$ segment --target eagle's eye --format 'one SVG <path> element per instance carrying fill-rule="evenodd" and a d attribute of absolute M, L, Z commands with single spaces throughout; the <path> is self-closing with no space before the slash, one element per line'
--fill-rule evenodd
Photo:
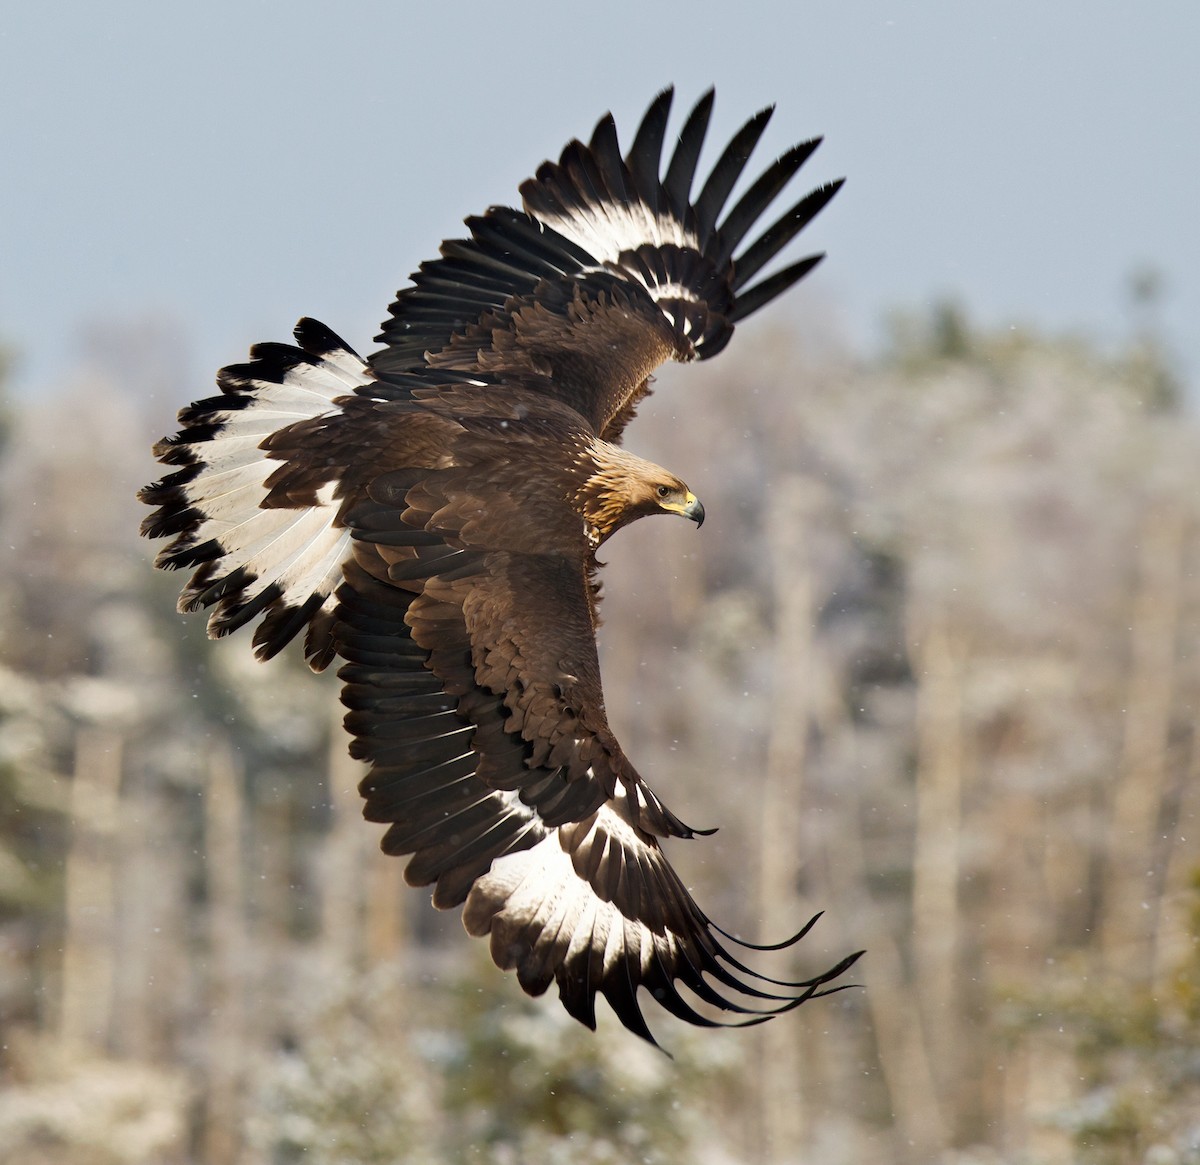
<path fill-rule="evenodd" d="M 670 487 L 666 485 L 659 485 L 657 488 L 657 496 L 661 499 L 665 499 L 670 495 L 671 491 Z"/>

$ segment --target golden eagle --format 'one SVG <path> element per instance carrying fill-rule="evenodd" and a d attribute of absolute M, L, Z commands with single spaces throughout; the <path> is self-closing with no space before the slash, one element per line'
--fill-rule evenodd
<path fill-rule="evenodd" d="M 856 956 L 805 982 L 781 982 L 756 973 L 730 952 L 735 939 L 702 913 L 662 853 L 660 838 L 695 836 L 645 783 L 621 749 L 606 719 L 597 658 L 597 550 L 617 529 L 647 514 L 678 514 L 700 524 L 705 511 L 682 479 L 620 448 L 620 438 L 660 363 L 710 358 L 726 345 L 736 324 L 806 275 L 824 256 L 809 255 L 753 283 L 757 275 L 835 195 L 839 181 L 810 192 L 747 243 L 761 216 L 820 143 L 814 138 L 783 153 L 724 210 L 772 111 L 763 109 L 736 133 L 693 199 L 693 178 L 714 101 L 711 89 L 687 116 L 664 174 L 661 162 L 673 91 L 655 98 L 623 156 L 611 114 L 600 120 L 588 145 L 575 140 L 520 187 L 523 210 L 499 206 L 466 221 L 470 237 L 447 241 L 396 296 L 379 338 L 385 346 L 364 360 L 322 324 L 305 318 L 295 329 L 296 346 L 265 343 L 217 376 L 221 393 L 182 410 L 180 432 L 155 446 L 158 459 L 175 470 L 139 495 L 157 509 L 142 526 L 148 537 L 173 537 L 156 565 L 195 570 L 178 604 L 185 613 L 212 607 L 207 629 L 217 638 L 259 618 L 253 644 L 265 660 L 305 629 L 305 658 L 318 671 L 339 656 L 352 754 L 371 765 L 360 787 L 368 820 L 390 824 L 381 844 L 389 854 L 408 855 L 407 882 L 433 886 L 435 906 L 460 907 L 469 934 L 490 937 L 492 958 L 534 996 L 556 981 L 565 1010 L 593 1029 L 598 992 L 631 1031 L 652 1040 L 638 1005 L 638 987 L 688 1022 L 713 1026 L 677 989 L 753 1024 L 830 990 Z"/>

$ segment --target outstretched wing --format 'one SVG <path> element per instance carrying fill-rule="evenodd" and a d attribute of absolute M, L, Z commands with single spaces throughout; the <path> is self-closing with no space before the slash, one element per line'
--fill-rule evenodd
<path fill-rule="evenodd" d="M 403 520 L 395 503 L 367 501 L 346 515 L 355 536 L 354 559 L 341 590 L 335 630 L 355 755 L 372 765 L 361 786 L 369 819 L 390 824 L 382 846 L 391 854 L 412 854 L 405 875 L 411 885 L 435 885 L 434 903 L 443 909 L 464 904 L 464 922 L 471 935 L 489 936 L 492 958 L 535 996 L 555 981 L 567 1012 L 594 1028 L 596 995 L 603 994 L 626 1027 L 652 1041 L 637 999 L 639 986 L 674 1015 L 704 1026 L 720 1024 L 694 1007 L 696 1000 L 754 1023 L 829 991 L 856 955 L 805 982 L 777 983 L 744 966 L 688 893 L 658 845 L 663 836 L 691 836 L 634 771 L 608 730 L 600 694 L 589 583 L 584 564 L 556 556 L 455 549 L 430 533 L 432 515 L 419 527 Z M 386 483 L 370 492 L 387 500 L 393 486 Z M 459 496 L 457 506 L 470 511 L 474 501 Z"/>
<path fill-rule="evenodd" d="M 840 180 L 809 192 L 751 241 L 747 241 L 768 208 L 819 144 L 819 137 L 795 146 L 773 162 L 727 212 L 726 205 L 772 112 L 769 108 L 753 116 L 731 140 L 694 198 L 691 188 L 714 101 L 710 90 L 689 114 L 664 175 L 659 173 L 673 91 L 667 88 L 650 106 L 627 153 L 622 157 L 612 116 L 601 118 L 588 145 L 572 140 L 556 163 L 546 162 L 521 188 L 524 211 L 499 206 L 466 221 L 472 236 L 442 244 L 442 258 L 421 265 L 410 286 L 398 293 L 378 339 L 388 345 L 369 359 L 381 376 L 430 364 L 464 369 L 533 370 L 550 376 L 558 392 L 607 439 L 617 439 L 654 368 L 667 359 L 709 358 L 730 340 L 734 325 L 797 282 L 824 257 L 813 253 L 754 283 L 762 271 L 837 192 Z"/>

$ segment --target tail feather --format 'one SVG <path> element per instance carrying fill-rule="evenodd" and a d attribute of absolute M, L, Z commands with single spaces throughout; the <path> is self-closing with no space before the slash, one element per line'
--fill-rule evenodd
<path fill-rule="evenodd" d="M 138 497 L 158 509 L 142 524 L 146 537 L 175 537 L 155 561 L 163 569 L 197 568 L 180 596 L 179 609 L 185 612 L 211 607 L 208 634 L 219 638 L 263 615 L 254 643 L 260 658 L 272 657 L 305 626 L 330 608 L 350 547 L 350 534 L 339 522 L 339 467 L 324 465 L 325 449 L 314 449 L 314 472 L 323 480 L 311 498 L 291 504 L 271 493 L 272 478 L 292 467 L 296 452 L 279 456 L 266 447 L 272 437 L 293 425 L 341 415 L 340 401 L 375 380 L 360 358 L 331 331 L 315 321 L 302 319 L 295 332 L 299 347 L 263 343 L 251 349 L 251 362 L 225 367 L 217 377 L 222 394 L 193 404 L 180 413 L 181 431 L 156 445 L 156 457 L 176 471 L 142 490 Z M 329 661 L 309 659 L 318 667 Z"/>

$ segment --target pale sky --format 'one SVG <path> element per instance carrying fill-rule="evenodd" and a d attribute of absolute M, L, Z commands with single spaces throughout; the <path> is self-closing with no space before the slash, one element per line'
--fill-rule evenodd
<path fill-rule="evenodd" d="M 525 0 L 499 4 L 287 0 L 106 3 L 102 0 L 10 4 L 0 25 L 0 342 L 18 356 L 12 385 L 24 396 L 54 390 L 80 365 L 79 334 L 96 322 L 177 321 L 188 344 L 178 355 L 197 396 L 208 395 L 215 367 L 241 358 L 252 341 L 287 338 L 298 315 L 315 315 L 366 351 L 395 289 L 470 214 L 516 198 L 516 184 L 611 107 L 626 144 L 654 93 L 674 81 L 677 118 L 710 83 L 718 89 L 713 129 L 725 135 L 764 103 L 779 107 L 755 158 L 765 163 L 793 142 L 823 132 L 827 140 L 796 181 L 796 190 L 845 174 L 848 185 L 785 257 L 826 249 L 830 258 L 808 283 L 855 341 L 869 349 L 888 310 L 955 296 L 978 321 L 1087 332 L 1111 344 L 1130 334 L 1128 275 L 1150 265 L 1165 276 L 1162 329 L 1194 396 L 1200 384 L 1200 3 L 1093 0 L 746 2 L 655 5 L 612 0 L 584 5 Z"/>

